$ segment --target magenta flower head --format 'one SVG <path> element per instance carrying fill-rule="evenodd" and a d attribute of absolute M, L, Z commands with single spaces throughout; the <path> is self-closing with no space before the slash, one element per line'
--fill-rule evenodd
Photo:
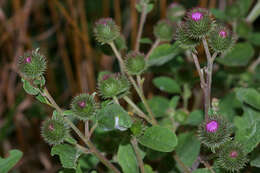
<path fill-rule="evenodd" d="M 198 131 L 198 135 L 201 142 L 205 145 L 213 150 L 223 144 L 231 139 L 230 136 L 232 132 L 232 128 L 231 126 L 222 116 L 218 115 L 212 115 L 208 117 L 208 120 L 206 120 L 199 126 Z"/>
<path fill-rule="evenodd" d="M 196 11 L 194 12 L 192 12 L 190 17 L 192 17 L 190 18 L 194 21 L 198 21 L 202 19 L 203 17 L 203 16 L 202 12 Z"/>
<path fill-rule="evenodd" d="M 37 49 L 30 52 L 25 53 L 24 55 L 19 57 L 17 66 L 22 77 L 24 77 L 28 79 L 33 79 L 40 78 L 44 73 L 47 67 L 46 59 L 43 55 L 39 53 L 39 49 Z"/>
<path fill-rule="evenodd" d="M 110 43 L 116 39 L 120 34 L 120 30 L 119 28 L 111 18 L 101 18 L 103 19 L 99 19 L 95 24 L 94 31 L 95 36 L 97 41 L 101 43 L 101 44 Z"/>
<path fill-rule="evenodd" d="M 84 121 L 89 119 L 95 115 L 97 111 L 98 107 L 98 105 L 95 101 L 93 93 L 92 95 L 91 95 L 84 93 L 83 93 L 79 95 L 75 97 L 74 97 L 71 103 L 71 110 L 72 110 L 74 114 L 73 115 L 80 120 L 82 120 Z"/>
<path fill-rule="evenodd" d="M 233 141 L 228 141 L 230 142 L 225 143 L 218 153 L 218 157 L 216 161 L 216 162 L 218 166 L 223 168 L 230 172 L 237 172 L 244 167 L 247 161 L 248 161 L 245 150 L 243 146 L 237 142 Z"/>
<path fill-rule="evenodd" d="M 181 5 L 177 3 L 173 2 L 175 3 L 170 4 L 167 10 L 167 11 L 166 15 L 168 20 L 172 22 L 177 22 L 181 20 L 184 16 L 186 12 L 185 8 Z"/>
<path fill-rule="evenodd" d="M 211 121 L 206 124 L 206 128 L 207 132 L 213 133 L 217 131 L 218 129 L 218 122 L 214 120 Z"/>
<path fill-rule="evenodd" d="M 210 48 L 215 52 L 219 52 L 220 53 L 228 51 L 234 44 L 234 37 L 229 28 L 221 24 L 218 24 L 217 26 L 213 28 L 209 35 L 208 39 Z"/>
<path fill-rule="evenodd" d="M 187 13 L 185 24 L 187 29 L 187 32 L 191 38 L 198 39 L 200 39 L 205 36 L 209 34 L 209 33 L 212 29 L 214 25 L 214 21 L 210 16 L 208 10 L 200 8 L 194 8 Z"/>

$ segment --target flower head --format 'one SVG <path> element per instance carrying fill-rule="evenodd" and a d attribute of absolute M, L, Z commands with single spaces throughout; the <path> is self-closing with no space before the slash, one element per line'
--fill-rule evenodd
<path fill-rule="evenodd" d="M 218 122 L 214 120 L 211 121 L 206 124 L 206 128 L 207 132 L 212 133 L 216 132 L 218 129 Z"/>
<path fill-rule="evenodd" d="M 191 18 L 192 20 L 197 21 L 201 20 L 203 17 L 203 16 L 202 12 L 196 11 L 191 13 Z"/>

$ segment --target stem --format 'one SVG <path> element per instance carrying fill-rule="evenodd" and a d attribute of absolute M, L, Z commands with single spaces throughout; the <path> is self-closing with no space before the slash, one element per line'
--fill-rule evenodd
<path fill-rule="evenodd" d="M 125 73 L 128 77 L 130 81 L 133 85 L 137 93 L 144 104 L 145 107 L 150 117 L 151 118 L 154 125 L 158 123 L 157 122 L 148 104 L 147 103 L 146 98 L 145 98 L 142 90 L 136 83 L 132 76 L 128 74 L 126 70 L 125 69 L 124 63 L 122 59 L 121 55 L 117 50 L 113 42 L 112 41 L 109 45 L 111 46 L 115 54 L 121 65 L 120 68 L 121 66 L 121 71 Z"/>
<path fill-rule="evenodd" d="M 83 135 L 79 129 L 66 117 L 64 117 L 64 119 L 68 124 L 75 132 L 88 147 L 93 154 L 106 166 L 110 169 L 114 171 L 116 173 L 120 173 L 120 171 L 112 164 L 99 152 L 91 141 Z M 52 97 L 48 91 L 46 87 L 45 87 L 43 91 L 45 95 L 47 98 L 55 108 L 61 115 L 63 115 L 63 111 L 62 110 L 57 104 Z"/>
<path fill-rule="evenodd" d="M 252 63 L 248 68 L 248 71 L 252 73 L 255 73 L 255 69 L 260 63 L 260 54 L 257 59 L 254 61 Z"/>
<path fill-rule="evenodd" d="M 114 43 L 115 42 L 113 42 L 109 43 L 109 44 L 114 52 L 116 56 L 117 60 L 118 59 L 120 66 L 121 72 L 124 73 L 125 71 L 124 62 L 122 58 L 120 53 L 118 51 Z"/>
<path fill-rule="evenodd" d="M 137 114 L 142 118 L 146 120 L 148 122 L 152 124 L 154 123 L 143 113 L 141 109 L 137 108 L 139 107 L 135 105 L 135 103 L 128 97 L 126 96 L 122 98 L 125 100 L 135 111 L 136 109 Z"/>
<path fill-rule="evenodd" d="M 148 60 L 150 56 L 153 51 L 160 43 L 160 39 L 157 39 L 152 46 L 151 49 L 150 49 L 145 57 L 145 59 L 147 59 Z"/>
<path fill-rule="evenodd" d="M 138 32 L 136 41 L 135 46 L 135 51 L 139 52 L 140 46 L 140 40 L 142 35 L 143 29 L 144 24 L 146 19 L 147 13 L 147 6 L 145 3 L 142 7 L 141 19 L 140 22 Z"/>
<path fill-rule="evenodd" d="M 144 164 L 139 152 L 136 138 L 134 136 L 133 139 L 132 138 L 131 143 L 133 147 L 136 154 L 136 155 L 138 162 L 139 168 L 140 166 L 141 173 L 146 173 L 144 168 Z"/>
<path fill-rule="evenodd" d="M 117 98 L 118 97 L 113 97 L 114 102 L 117 104 L 119 104 L 119 102 Z"/>
<path fill-rule="evenodd" d="M 256 4 L 249 14 L 246 19 L 247 22 L 253 23 L 260 14 L 260 0 L 258 0 L 257 4 Z"/>
<path fill-rule="evenodd" d="M 80 150 L 86 154 L 90 154 L 91 152 L 86 148 L 78 144 L 75 144 L 76 148 L 80 149 Z"/>
<path fill-rule="evenodd" d="M 185 173 L 191 173 L 190 168 L 189 168 L 182 162 L 177 154 L 174 154 L 173 156 L 175 160 L 180 166 L 183 170 L 184 172 Z"/>
<path fill-rule="evenodd" d="M 199 156 L 198 158 L 200 162 L 204 164 L 205 167 L 209 170 L 210 170 L 211 173 L 215 173 L 216 172 L 212 169 L 211 165 L 208 165 L 210 164 L 206 161 L 205 161 Z"/>

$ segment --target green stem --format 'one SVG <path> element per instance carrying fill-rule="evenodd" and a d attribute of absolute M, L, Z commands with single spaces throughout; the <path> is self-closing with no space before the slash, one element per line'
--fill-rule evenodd
<path fill-rule="evenodd" d="M 180 166 L 183 170 L 184 173 L 191 173 L 190 167 L 189 169 L 181 160 L 178 155 L 174 153 L 173 157 L 174 157 L 175 160 Z"/>
<path fill-rule="evenodd" d="M 123 97 L 126 102 L 137 112 L 138 116 L 139 116 L 144 119 L 148 122 L 152 124 L 154 123 L 143 113 L 141 109 L 140 110 L 136 104 L 135 106 L 135 104 L 129 97 L 125 96 L 126 97 Z"/>
<path fill-rule="evenodd" d="M 79 129 L 66 117 L 64 117 L 64 119 L 67 123 L 75 132 L 88 147 L 93 154 L 106 166 L 110 169 L 114 171 L 116 173 L 120 173 L 120 171 L 112 164 L 99 152 L 91 141 L 83 135 Z M 60 114 L 63 115 L 63 111 L 62 110 L 56 103 L 48 91 L 46 87 L 45 87 L 43 91 L 46 97 Z"/>
<path fill-rule="evenodd" d="M 133 139 L 132 138 L 131 143 L 133 147 L 136 154 L 136 155 L 138 162 L 139 168 L 140 166 L 141 173 L 146 173 L 144 168 L 144 164 L 139 151 L 136 138 L 134 136 Z"/>
<path fill-rule="evenodd" d="M 249 14 L 246 19 L 247 22 L 253 23 L 260 14 L 260 0 L 258 0 L 257 4 L 256 4 Z"/>

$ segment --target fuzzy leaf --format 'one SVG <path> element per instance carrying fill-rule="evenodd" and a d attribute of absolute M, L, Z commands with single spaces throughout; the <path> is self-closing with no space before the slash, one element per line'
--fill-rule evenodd
<path fill-rule="evenodd" d="M 145 173 L 154 173 L 154 172 L 151 167 L 152 166 L 146 164 L 144 165 Z"/>
<path fill-rule="evenodd" d="M 125 145 L 120 145 L 118 151 L 117 155 L 118 159 L 118 161 L 123 170 L 124 173 L 139 173 L 139 167 L 138 169 L 137 159 L 134 151 L 131 145 L 129 144 Z"/>
<path fill-rule="evenodd" d="M 187 132 L 189 133 L 183 133 L 178 136 L 178 145 L 175 150 L 176 150 L 176 154 L 178 155 L 180 159 L 187 167 L 191 167 L 197 158 L 200 152 L 200 143 L 195 134 L 191 132 Z"/>
<path fill-rule="evenodd" d="M 251 160 L 250 164 L 251 166 L 260 168 L 260 153 L 258 153 L 258 155 L 252 160 Z"/>
<path fill-rule="evenodd" d="M 39 89 L 32 86 L 28 81 L 24 80 L 23 81 L 23 87 L 26 92 L 27 93 L 31 95 L 36 95 L 41 91 Z"/>
<path fill-rule="evenodd" d="M 165 117 L 167 116 L 167 112 L 166 114 L 168 107 L 169 109 L 169 100 L 166 98 L 159 96 L 156 96 L 152 97 L 152 98 L 148 100 L 148 105 L 150 106 L 151 110 L 156 118 L 159 117 Z M 141 107 L 144 111 L 145 109 L 143 103 L 141 103 Z"/>
<path fill-rule="evenodd" d="M 139 138 L 138 141 L 143 145 L 154 150 L 164 152 L 169 152 L 173 151 L 177 144 L 177 138 L 174 132 L 167 128 L 158 126 L 153 126 L 149 128 L 144 132 L 144 135 Z"/>
<path fill-rule="evenodd" d="M 244 102 L 255 108 L 260 110 L 260 93 L 256 90 L 252 88 L 238 88 L 235 90 L 237 98 L 242 102 Z"/>
<path fill-rule="evenodd" d="M 177 43 L 172 44 L 174 45 L 168 44 L 163 44 L 154 49 L 152 53 L 149 58 L 148 62 L 148 66 L 159 66 L 164 64 L 169 61 L 175 57 L 179 54 L 181 50 L 177 44 Z"/>
<path fill-rule="evenodd" d="M 8 173 L 16 164 L 22 157 L 23 153 L 21 151 L 17 150 L 13 150 L 9 151 L 9 156 L 6 158 L 1 158 L 0 156 L 0 172 L 3 173 Z"/>
<path fill-rule="evenodd" d="M 70 145 L 66 144 L 60 144 L 58 145 L 53 146 L 51 150 L 51 154 L 52 156 L 57 155 L 59 156 L 61 163 L 64 168 L 69 168 L 76 169 L 77 167 L 77 163 L 79 156 L 80 158 L 81 152 L 74 147 Z"/>
<path fill-rule="evenodd" d="M 99 111 L 97 115 L 99 126 L 100 127 L 106 130 L 113 130 L 117 129 L 123 131 L 131 127 L 133 122 L 132 122 L 131 118 L 128 114 L 120 105 L 116 104 L 112 104 L 106 106 Z"/>
<path fill-rule="evenodd" d="M 194 125 L 195 126 L 200 124 L 203 120 L 203 112 L 200 110 L 194 110 L 194 111 L 190 113 L 185 123 L 186 124 L 190 125 Z"/>
<path fill-rule="evenodd" d="M 239 43 L 234 46 L 234 48 L 222 58 L 217 59 L 218 62 L 224 65 L 232 67 L 241 66 L 246 66 L 252 58 L 254 54 L 254 49 L 251 44 L 246 42 L 247 43 Z"/>
<path fill-rule="evenodd" d="M 162 91 L 164 91 L 170 93 L 180 93 L 181 90 L 179 85 L 176 81 L 169 77 L 158 77 L 154 79 L 153 78 L 153 83 L 156 87 Z"/>

